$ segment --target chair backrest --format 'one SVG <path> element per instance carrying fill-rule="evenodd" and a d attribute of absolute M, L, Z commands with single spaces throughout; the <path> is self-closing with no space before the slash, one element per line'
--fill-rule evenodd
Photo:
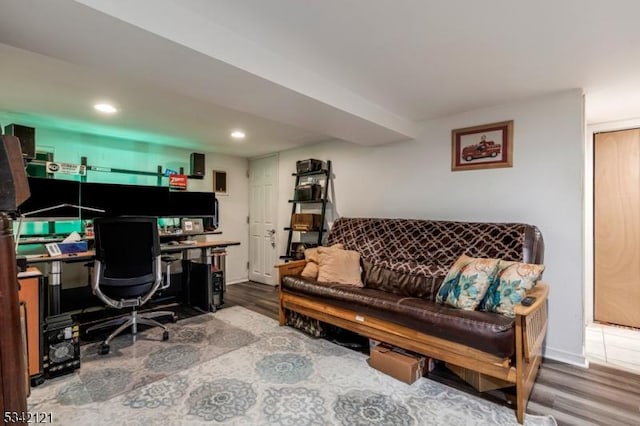
<path fill-rule="evenodd" d="M 160 255 L 159 235 L 157 225 L 157 217 L 114 217 L 112 218 L 95 218 L 94 223 L 95 253 L 96 260 L 101 262 L 103 270 L 101 275 L 106 279 L 117 280 L 133 279 L 150 275 L 155 275 L 156 257 Z"/>

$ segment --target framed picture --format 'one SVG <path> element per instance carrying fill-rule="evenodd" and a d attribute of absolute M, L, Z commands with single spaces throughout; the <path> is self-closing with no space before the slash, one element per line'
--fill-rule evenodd
<path fill-rule="evenodd" d="M 512 167 L 513 140 L 513 120 L 502 122 L 452 130 L 452 171 L 457 171 L 481 169 Z"/>
<path fill-rule="evenodd" d="M 212 171 L 213 179 L 213 191 L 218 195 L 228 195 L 227 186 L 227 171 L 214 170 Z"/>

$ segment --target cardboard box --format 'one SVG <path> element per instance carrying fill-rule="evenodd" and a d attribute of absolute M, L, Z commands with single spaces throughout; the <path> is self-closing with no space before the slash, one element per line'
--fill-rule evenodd
<path fill-rule="evenodd" d="M 374 368 L 382 372 L 408 384 L 411 384 L 423 376 L 426 361 L 425 357 L 419 356 L 385 344 L 378 344 L 370 349 L 369 365 Z"/>

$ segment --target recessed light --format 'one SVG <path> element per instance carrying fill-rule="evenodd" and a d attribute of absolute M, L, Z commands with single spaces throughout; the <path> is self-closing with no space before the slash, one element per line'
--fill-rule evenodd
<path fill-rule="evenodd" d="M 231 137 L 235 139 L 244 139 L 246 135 L 245 134 L 243 131 L 236 130 L 231 133 Z"/>
<path fill-rule="evenodd" d="M 98 103 L 100 104 L 95 104 L 94 107 L 97 111 L 104 113 L 111 114 L 115 113 L 118 111 L 113 105 L 104 103 Z"/>

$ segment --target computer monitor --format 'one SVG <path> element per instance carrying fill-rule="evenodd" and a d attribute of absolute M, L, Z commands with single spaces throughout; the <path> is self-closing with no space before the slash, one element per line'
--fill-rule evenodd
<path fill-rule="evenodd" d="M 80 189 L 80 202 L 82 206 L 105 210 L 105 213 L 86 211 L 81 212 L 83 219 L 91 219 L 95 217 L 128 215 L 133 216 L 164 216 L 163 212 L 168 205 L 169 191 L 167 187 L 100 183 L 82 183 Z"/>
<path fill-rule="evenodd" d="M 19 213 L 28 218 L 36 218 L 44 220 L 51 219 L 74 219 L 80 217 L 80 210 L 76 207 L 68 207 L 52 208 L 64 204 L 79 205 L 80 195 L 80 182 L 70 180 L 36 177 L 29 177 L 28 181 L 31 196 L 23 203 L 19 206 Z"/>
<path fill-rule="evenodd" d="M 217 205 L 215 193 L 211 192 L 198 192 L 177 191 L 169 193 L 169 207 L 166 212 L 166 216 L 177 217 L 217 217 Z"/>

